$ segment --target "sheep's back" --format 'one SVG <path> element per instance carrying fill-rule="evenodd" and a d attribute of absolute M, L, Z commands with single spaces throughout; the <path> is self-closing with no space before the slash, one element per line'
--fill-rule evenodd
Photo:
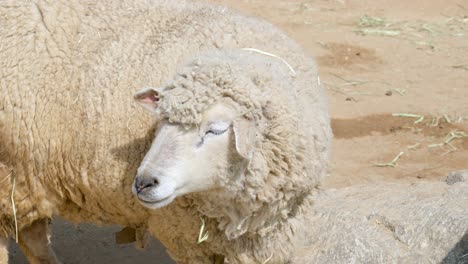
<path fill-rule="evenodd" d="M 315 66 L 296 44 L 270 24 L 234 14 L 221 8 L 214 8 L 185 1 L 108 1 L 57 1 L 49 3 L 26 1 L 1 1 L 0 6 L 0 81 L 1 85 L 0 106 L 0 141 L 2 145 L 0 161 L 14 168 L 20 185 L 29 191 L 30 201 L 48 201 L 37 207 L 44 214 L 59 213 L 77 221 L 84 218 L 89 221 L 125 223 L 129 219 L 137 223 L 141 217 L 135 210 L 144 211 L 133 199 L 130 188 L 135 172 L 153 137 L 153 118 L 135 105 L 132 99 L 133 92 L 144 86 L 159 86 L 172 77 L 178 65 L 196 53 L 215 48 L 256 48 L 281 56 L 299 72 L 316 74 Z M 50 201 L 59 203 L 57 208 L 50 208 Z"/>

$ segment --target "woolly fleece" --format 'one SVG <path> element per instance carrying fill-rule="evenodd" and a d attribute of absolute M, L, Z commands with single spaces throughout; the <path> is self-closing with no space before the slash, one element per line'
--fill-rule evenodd
<path fill-rule="evenodd" d="M 8 240 L 3 238 L 0 238 L 0 263 L 8 263 Z"/>
<path fill-rule="evenodd" d="M 219 253 L 231 257 L 234 264 L 236 252 L 225 252 L 213 242 L 234 243 L 228 250 L 246 250 L 250 247 L 240 239 L 226 240 L 226 234 L 232 238 L 248 235 L 229 231 L 226 216 L 215 216 L 212 211 L 206 213 L 213 218 L 207 222 L 211 240 L 204 244 L 196 245 L 201 215 L 197 206 L 204 201 L 196 196 L 179 199 L 165 209 L 151 212 L 141 206 L 132 195 L 130 189 L 137 168 L 154 136 L 154 120 L 131 101 L 133 93 L 141 87 L 162 85 L 175 74 L 177 66 L 195 54 L 215 49 L 256 48 L 276 54 L 286 60 L 296 71 L 295 78 L 289 80 L 297 94 L 298 105 L 308 105 L 298 117 L 298 110 L 292 111 L 291 119 L 269 117 L 293 125 L 302 118 L 314 126 L 303 128 L 315 136 L 313 149 L 320 151 L 304 159 L 304 165 L 287 159 L 308 154 L 306 150 L 290 155 L 298 145 L 290 146 L 283 142 L 283 137 L 291 132 L 283 133 L 281 127 L 273 133 L 284 150 L 272 146 L 271 162 L 279 162 L 272 173 L 280 175 L 291 166 L 305 167 L 311 179 L 301 190 L 305 191 L 315 185 L 325 173 L 330 134 L 325 100 L 319 84 L 315 63 L 292 40 L 268 23 L 234 14 L 225 9 L 184 1 L 73 1 L 1 1 L 0 6 L 0 129 L 0 159 L 13 173 L 0 190 L 0 236 L 14 236 L 14 223 L 10 194 L 12 179 L 16 179 L 15 202 L 17 210 L 17 222 L 20 230 L 38 219 L 60 215 L 73 222 L 91 222 L 97 224 L 116 224 L 138 228 L 150 226 L 151 233 L 156 235 L 181 262 L 189 262 L 191 257 L 205 261 L 207 257 Z M 288 206 L 288 201 L 294 201 L 298 193 L 293 191 L 298 182 L 286 183 L 283 177 L 271 177 L 263 187 L 264 179 L 248 179 L 248 200 L 255 193 L 260 199 L 258 204 L 248 202 L 248 209 L 239 215 L 248 214 L 269 202 L 275 201 L 271 211 L 263 210 L 261 219 L 269 219 Z M 255 246 L 266 248 L 258 253 L 246 252 L 246 259 L 265 259 L 270 247 L 276 250 L 278 245 L 266 245 L 262 242 Z M 266 220 L 258 222 L 251 219 L 244 230 L 259 230 Z M 198 122 L 195 111 L 190 120 L 172 119 L 185 124 Z M 271 99 L 280 108 L 289 96 Z M 306 175 L 304 171 L 291 174 L 291 180 Z M 285 75 L 289 68 L 274 63 Z M 257 111 L 261 104 L 253 102 Z M 243 100 L 233 95 L 232 100 Z M 281 185 L 285 190 L 276 190 Z"/>
<path fill-rule="evenodd" d="M 310 209 L 310 196 L 326 172 L 330 139 L 331 135 L 323 97 L 319 96 L 318 79 L 312 80 L 306 85 L 301 85 L 301 78 L 294 75 L 281 60 L 256 53 L 239 50 L 223 51 L 213 51 L 199 56 L 180 69 L 173 80 L 160 90 L 159 115 L 175 123 L 189 127 L 199 125 L 204 111 L 214 102 L 223 102 L 234 107 L 241 117 L 254 122 L 256 126 L 256 142 L 253 157 L 245 173 L 239 176 L 234 172 L 219 175 L 224 181 L 223 190 L 198 193 L 179 198 L 179 205 L 185 207 L 186 215 L 174 214 L 171 206 L 156 211 L 152 219 L 164 218 L 170 223 L 172 232 L 165 236 L 166 230 L 160 230 L 157 224 L 149 226 L 151 232 L 163 241 L 177 241 L 177 245 L 171 247 L 185 249 L 172 254 L 175 258 L 184 263 L 194 259 L 199 263 L 206 262 L 211 255 L 224 255 L 229 263 L 261 263 L 270 257 L 271 263 L 285 263 L 291 260 L 295 248 L 303 242 L 296 234 L 303 228 L 296 219 Z M 187 235 L 186 222 L 200 226 L 200 216 L 208 223 L 209 239 L 200 246 L 195 246 L 197 234 Z M 316 90 L 312 89 L 312 81 L 316 84 Z M 232 163 L 238 162 L 233 158 Z"/>

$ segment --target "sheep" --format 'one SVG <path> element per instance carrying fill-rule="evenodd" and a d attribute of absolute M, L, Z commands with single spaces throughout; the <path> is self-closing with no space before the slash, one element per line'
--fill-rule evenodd
<path fill-rule="evenodd" d="M 322 178 L 326 175 L 331 134 L 325 99 L 315 74 L 303 75 L 297 71 L 294 77 L 284 63 L 274 58 L 244 50 L 230 50 L 210 51 L 198 56 L 179 70 L 172 81 L 162 88 L 145 88 L 135 94 L 135 99 L 156 116 L 159 124 L 153 144 L 138 169 L 133 190 L 141 203 L 151 209 L 158 209 L 169 204 L 169 208 L 151 217 L 148 226 L 150 232 L 160 239 L 168 248 L 174 258 L 183 264 L 197 259 L 196 263 L 209 263 L 210 257 L 217 255 L 223 256 L 228 263 L 261 263 L 268 259 L 273 263 L 287 263 L 292 259 L 294 250 L 302 240 L 296 233 L 298 221 L 302 214 L 311 210 L 311 196 Z M 186 229 L 187 222 L 198 222 L 201 217 L 209 227 L 209 238 L 198 246 L 194 246 L 197 236 Z M 171 202 L 179 196 L 185 203 L 190 205 L 183 214 L 179 212 L 183 206 L 179 202 L 172 206 Z M 176 238 L 179 245 L 171 246 Z M 156 221 L 165 218 L 166 224 Z"/>
<path fill-rule="evenodd" d="M 151 210 L 140 204 L 131 191 L 134 177 L 141 162 L 150 146 L 158 123 L 142 113 L 132 98 L 136 88 L 160 86 L 175 74 L 177 67 L 194 55 L 212 50 L 249 49 L 253 56 L 269 57 L 282 70 L 295 75 L 288 79 L 294 86 L 295 95 L 281 98 L 285 100 L 303 100 L 302 89 L 308 88 L 313 99 L 306 114 L 327 126 L 326 106 L 319 88 L 317 70 L 313 61 L 293 40 L 267 22 L 233 13 L 225 8 L 190 1 L 140 0 L 134 1 L 92 0 L 25 1 L 8 0 L 0 2 L 0 160 L 8 174 L 0 180 L 0 253 L 4 250 L 6 237 L 16 238 L 25 251 L 30 262 L 58 262 L 51 251 L 47 227 L 48 219 L 59 215 L 72 222 L 88 222 L 100 225 L 115 224 L 141 230 L 149 226 L 153 228 L 166 226 L 158 216 L 170 208 L 186 216 L 185 226 L 199 226 L 199 212 L 186 210 L 183 197 L 161 210 Z M 264 201 L 277 200 L 273 207 L 279 210 L 286 206 L 274 193 L 272 185 L 262 192 L 255 193 Z M 304 191 L 317 182 L 311 179 L 307 186 L 288 185 L 281 176 L 271 182 L 289 190 L 296 187 Z M 280 150 L 272 147 L 272 152 L 278 154 L 277 161 L 284 166 L 273 172 L 280 175 L 287 166 L 298 166 L 282 156 Z M 224 219 L 224 227 L 230 238 L 242 236 L 240 232 Z M 321 159 L 316 159 L 317 181 L 325 171 Z M 168 232 L 161 234 L 169 248 L 179 242 L 167 238 Z M 301 126 L 301 120 L 283 120 L 284 125 Z M 245 222 L 245 228 L 263 223 Z M 253 179 L 250 183 L 253 188 L 261 183 Z M 288 194 L 284 201 L 298 200 Z M 213 220 L 207 219 L 207 227 L 212 228 Z M 321 143 L 324 136 L 319 135 L 316 141 Z M 152 234 L 164 232 L 159 229 Z M 303 157 L 314 161 L 314 157 Z M 234 219 L 240 224 L 242 219 Z"/>
<path fill-rule="evenodd" d="M 8 261 L 8 255 L 7 246 L 8 248 L 7 242 L 6 240 L 0 240 L 0 263 L 7 263 Z"/>
<path fill-rule="evenodd" d="M 178 263 L 411 263 L 421 261 L 425 263 L 458 262 L 466 255 L 463 246 L 468 228 L 468 194 L 462 177 L 449 177 L 463 173 L 451 173 L 445 182 L 397 183 L 384 183 L 338 189 L 319 190 L 315 188 L 326 172 L 331 135 L 323 96 L 320 92 L 318 82 L 311 86 L 302 86 L 297 83 L 297 77 L 291 76 L 285 62 L 239 49 L 206 52 L 196 56 L 178 70 L 173 79 L 161 88 L 144 88 L 133 96 L 158 119 L 158 126 L 153 143 L 137 171 L 132 191 L 144 206 L 154 210 L 149 220 L 149 231 L 161 240 Z"/>

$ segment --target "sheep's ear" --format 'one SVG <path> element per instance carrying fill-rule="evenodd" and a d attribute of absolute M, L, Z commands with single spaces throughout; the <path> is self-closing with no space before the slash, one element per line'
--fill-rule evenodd
<path fill-rule="evenodd" d="M 160 102 L 160 91 L 154 88 L 144 88 L 134 94 L 134 99 L 141 105 L 147 109 L 152 112 L 157 112 Z"/>
<path fill-rule="evenodd" d="M 235 139 L 235 144 L 236 150 L 240 156 L 244 158 L 249 161 L 250 161 L 253 155 L 254 148 L 255 144 L 255 135 L 256 131 L 255 126 L 255 121 L 250 121 L 242 118 L 233 122 L 233 128 Z"/>

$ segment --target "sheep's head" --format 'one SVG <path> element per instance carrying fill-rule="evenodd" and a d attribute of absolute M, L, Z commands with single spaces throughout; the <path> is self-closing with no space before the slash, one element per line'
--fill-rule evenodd
<path fill-rule="evenodd" d="M 168 85 L 159 89 L 147 88 L 135 93 L 135 99 L 158 117 L 159 127 L 152 145 L 138 170 L 132 191 L 144 205 L 150 208 L 157 208 L 167 205 L 177 197 L 186 194 L 203 214 L 218 219 L 220 228 L 224 229 L 229 238 L 234 238 L 249 230 L 253 232 L 293 213 L 303 196 L 316 186 L 318 175 L 323 175 L 315 147 L 319 146 L 313 136 L 304 137 L 302 133 L 311 133 L 312 129 L 303 129 L 298 121 L 300 113 L 293 80 L 287 67 L 281 62 L 242 52 L 205 55 L 184 67 Z M 305 155 L 318 161 L 311 168 L 303 161 Z"/>
<path fill-rule="evenodd" d="M 155 138 L 149 151 L 146 155 L 139 168 L 133 186 L 133 191 L 143 205 L 153 209 L 167 205 L 175 198 L 185 194 L 210 190 L 222 187 L 226 178 L 236 176 L 231 174 L 240 173 L 242 168 L 251 158 L 253 146 L 253 139 L 255 135 L 254 122 L 239 117 L 233 106 L 226 103 L 216 103 L 203 112 L 200 123 L 196 125 L 186 126 L 168 121 L 164 119 L 160 120 Z M 160 98 L 160 91 L 150 88 L 136 93 L 135 98 L 152 111 L 156 111 Z"/>

